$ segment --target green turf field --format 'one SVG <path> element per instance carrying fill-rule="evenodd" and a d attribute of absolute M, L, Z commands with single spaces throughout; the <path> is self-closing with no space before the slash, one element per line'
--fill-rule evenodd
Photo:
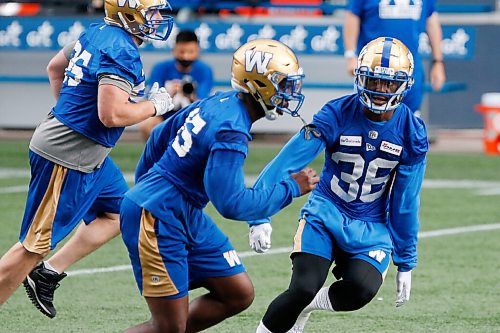
<path fill-rule="evenodd" d="M 500 332 L 500 225 L 500 159 L 476 154 L 444 154 L 429 153 L 426 183 L 422 193 L 421 232 L 435 231 L 436 234 L 424 233 L 419 243 L 419 265 L 413 274 L 411 302 L 402 308 L 395 309 L 395 268 L 391 267 L 385 282 L 375 300 L 361 310 L 353 313 L 313 313 L 305 332 Z M 40 314 L 31 304 L 21 287 L 0 309 L 0 332 L 62 332 L 119 332 L 132 325 L 148 319 L 149 313 L 145 303 L 138 293 L 131 270 L 122 270 L 113 272 L 75 275 L 65 279 L 56 293 L 57 318 L 51 320 Z M 228 235 L 243 258 L 256 290 L 256 298 L 253 305 L 245 312 L 222 323 L 207 332 L 253 332 L 270 301 L 288 286 L 291 267 L 287 252 L 253 256 L 249 251 L 246 224 L 224 220 L 210 206 L 208 210 Z M 5 141 L 0 143 L 0 256 L 17 240 L 26 193 L 19 189 L 28 183 L 27 142 Z M 75 265 L 71 270 L 103 268 L 130 264 L 122 240 L 118 238 Z M 273 250 L 291 247 L 298 212 L 305 199 L 299 199 L 274 218 Z M 124 172 L 132 172 L 141 149 L 141 144 L 121 143 L 111 154 Z M 255 144 L 251 148 L 246 167 L 247 175 L 256 175 L 278 149 Z M 470 226 L 460 234 L 442 235 L 443 230 Z M 475 232 L 474 227 L 487 224 L 493 226 L 492 230 Z M 312 165 L 320 172 L 321 158 Z"/>

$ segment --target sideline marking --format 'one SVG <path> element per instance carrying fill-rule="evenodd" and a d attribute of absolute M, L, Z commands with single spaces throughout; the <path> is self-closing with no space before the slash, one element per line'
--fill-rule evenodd
<path fill-rule="evenodd" d="M 486 224 L 452 228 L 442 229 L 430 231 L 424 231 L 419 233 L 419 238 L 429 238 L 475 232 L 496 230 L 500 229 L 500 223 L 496 223 L 494 224 Z M 132 269 L 131 265 L 120 265 L 118 266 L 114 266 L 102 268 L 86 269 L 75 270 L 66 272 L 68 276 L 88 275 L 91 274 L 112 272 L 123 271 Z M 287 253 L 291 252 L 292 248 L 290 247 L 280 247 L 282 248 L 271 249 L 265 253 L 261 254 L 256 253 L 253 251 L 246 251 L 238 254 L 240 258 L 251 257 L 259 255 L 269 255 Z"/>
<path fill-rule="evenodd" d="M 438 189 L 478 189 L 476 195 L 483 196 L 500 195 L 500 182 L 496 181 L 457 180 L 433 179 L 425 180 L 425 178 L 421 188 Z M 29 170 L 18 170 L 6 168 L 0 168 L 0 179 L 29 178 L 30 175 Z M 15 186 L 8 186 L 4 187 L 0 186 L 0 194 L 24 193 L 28 191 L 28 185 L 19 185 Z M 245 182 L 247 186 L 252 186 L 255 182 L 258 176 L 256 175 L 245 175 Z M 123 173 L 125 179 L 129 184 L 133 184 L 134 180 L 134 173 L 128 172 Z"/>

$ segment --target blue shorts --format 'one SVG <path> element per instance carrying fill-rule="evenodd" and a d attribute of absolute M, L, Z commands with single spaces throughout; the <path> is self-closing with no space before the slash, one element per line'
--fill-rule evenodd
<path fill-rule="evenodd" d="M 100 168 L 91 173 L 85 173 L 63 167 L 44 158 L 30 150 L 29 154 L 31 170 L 31 177 L 19 240 L 28 251 L 35 253 L 42 254 L 51 250 L 73 230 L 82 219 L 87 224 L 93 221 L 99 215 L 105 213 L 119 213 L 119 208 L 124 194 L 127 190 L 128 186 L 121 172 L 111 158 L 107 157 Z"/>
<path fill-rule="evenodd" d="M 245 268 L 229 240 L 216 225 L 211 218 L 200 209 L 194 207 L 184 200 L 181 194 L 173 186 L 165 190 L 166 196 L 158 206 L 162 206 L 160 216 L 155 216 L 131 200 L 126 195 L 122 203 L 120 215 L 122 237 L 128 249 L 137 285 L 143 296 L 152 297 L 179 298 L 187 295 L 189 289 L 199 286 L 206 278 L 230 276 L 245 272 Z"/>
<path fill-rule="evenodd" d="M 304 252 L 320 256 L 331 261 L 335 261 L 338 255 L 348 256 L 352 259 L 361 259 L 375 266 L 381 274 L 385 274 L 390 262 L 390 255 L 392 248 L 392 241 L 385 223 L 368 222 L 351 218 L 343 213 L 329 200 L 318 195 L 312 194 L 301 212 L 301 217 L 294 239 L 293 253 Z"/>

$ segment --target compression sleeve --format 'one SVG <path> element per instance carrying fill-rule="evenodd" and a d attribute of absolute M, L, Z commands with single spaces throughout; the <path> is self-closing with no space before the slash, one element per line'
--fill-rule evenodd
<path fill-rule="evenodd" d="M 419 213 L 420 200 L 419 195 L 425 171 L 426 163 L 426 159 L 414 165 L 402 165 L 398 167 L 395 178 L 391 194 L 391 199 L 389 219 L 389 228 L 394 247 L 393 260 L 399 271 L 411 271 L 417 264 L 417 247 L 419 223 L 418 213 Z"/>
<path fill-rule="evenodd" d="M 210 200 L 221 215 L 228 219 L 239 220 L 243 221 L 248 220 L 258 219 L 273 215 L 292 202 L 293 197 L 300 196 L 300 190 L 297 183 L 291 178 L 280 181 L 273 186 L 262 189 L 246 188 L 244 184 L 244 179 L 243 166 L 245 157 L 243 153 L 231 150 L 222 150 L 218 149 L 212 151 L 209 158 L 205 172 L 204 181 L 206 192 Z"/>
<path fill-rule="evenodd" d="M 313 135 L 306 133 L 307 129 L 303 129 L 291 138 L 278 154 L 262 171 L 254 184 L 253 188 L 257 189 L 262 188 L 266 188 L 288 177 L 293 173 L 300 171 L 318 156 L 319 153 L 324 150 L 325 144 L 323 140 Z M 264 219 L 248 221 L 248 224 L 252 225 L 270 222 L 270 219 L 267 217 Z M 305 137 L 309 134 L 309 138 Z"/>
<path fill-rule="evenodd" d="M 63 53 L 68 61 L 72 58 L 71 57 L 74 47 L 76 44 L 76 40 L 65 45 L 62 50 L 63 50 Z"/>

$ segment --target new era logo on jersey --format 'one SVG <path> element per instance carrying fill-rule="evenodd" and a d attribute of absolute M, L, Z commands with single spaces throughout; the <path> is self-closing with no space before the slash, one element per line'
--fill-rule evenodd
<path fill-rule="evenodd" d="M 402 151 L 402 147 L 398 145 L 386 141 L 382 141 L 381 143 L 380 150 L 397 156 L 400 156 Z"/>
<path fill-rule="evenodd" d="M 346 136 L 342 135 L 341 137 L 340 135 L 340 145 L 347 146 L 354 146 L 361 147 L 362 143 L 362 139 L 361 136 Z"/>
<path fill-rule="evenodd" d="M 255 67 L 256 69 L 256 74 L 264 74 L 267 70 L 268 65 L 274 54 L 271 53 L 259 51 L 247 50 L 245 53 L 245 70 L 248 72 L 252 72 Z"/>
<path fill-rule="evenodd" d="M 375 146 L 372 145 L 368 143 L 366 143 L 366 150 L 369 151 L 374 151 L 376 150 Z"/>

